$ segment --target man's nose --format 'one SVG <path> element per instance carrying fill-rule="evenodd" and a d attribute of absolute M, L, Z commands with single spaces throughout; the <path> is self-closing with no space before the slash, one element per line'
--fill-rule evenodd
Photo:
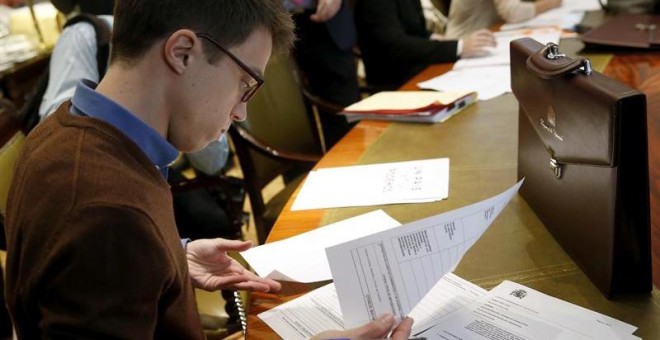
<path fill-rule="evenodd" d="M 240 104 L 236 106 L 232 112 L 231 117 L 232 121 L 239 121 L 237 122 L 245 121 L 247 116 L 247 107 L 246 103 L 240 103 Z"/>

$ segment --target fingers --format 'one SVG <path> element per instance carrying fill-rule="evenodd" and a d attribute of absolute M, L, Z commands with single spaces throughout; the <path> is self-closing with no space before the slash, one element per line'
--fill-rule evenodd
<path fill-rule="evenodd" d="M 221 266 L 221 268 L 211 268 L 203 270 L 204 274 L 195 277 L 198 284 L 195 286 L 210 291 L 221 289 L 232 289 L 263 292 L 275 292 L 281 290 L 281 284 L 274 280 L 259 277 L 254 273 L 246 269 L 233 259 L 229 266 Z"/>
<path fill-rule="evenodd" d="M 341 6 L 341 0 L 319 0 L 317 5 L 316 12 L 310 16 L 310 20 L 317 22 L 323 22 L 328 20 L 335 16 Z"/>
<path fill-rule="evenodd" d="M 247 241 L 233 240 L 229 240 L 221 238 L 212 239 L 216 248 L 221 251 L 235 251 L 239 252 L 244 251 L 250 249 L 253 245 L 252 241 L 248 240 Z"/>
<path fill-rule="evenodd" d="M 320 333 L 311 338 L 312 340 L 331 339 L 336 339 L 340 338 L 345 339 L 359 340 L 376 339 L 381 339 L 387 337 L 395 322 L 394 316 L 387 314 L 378 319 L 358 327 L 346 330 L 331 330 Z M 393 331 L 389 339 L 396 340 L 407 340 L 410 336 L 413 323 L 413 319 L 406 317 Z"/>
<path fill-rule="evenodd" d="M 393 316 L 389 314 L 387 314 L 378 319 L 355 328 L 344 330 L 333 330 L 320 333 L 311 338 L 312 340 L 333 339 L 344 339 L 361 340 L 385 338 L 393 325 L 395 320 Z"/>
<path fill-rule="evenodd" d="M 486 29 L 482 29 L 469 34 L 463 41 L 463 50 L 461 56 L 464 57 L 474 57 L 487 55 L 489 51 L 497 45 L 495 37 L 492 32 Z"/>
<path fill-rule="evenodd" d="M 407 340 L 410 336 L 413 323 L 413 319 L 409 317 L 406 317 L 394 330 L 391 335 L 391 339 L 394 340 Z"/>
<path fill-rule="evenodd" d="M 474 42 L 480 46 L 489 46 L 493 47 L 496 46 L 496 40 L 494 34 L 490 31 L 486 29 L 482 29 L 472 33 L 468 35 L 468 39 Z"/>
<path fill-rule="evenodd" d="M 390 314 L 386 314 L 377 319 L 373 321 L 348 331 L 351 338 L 360 339 L 374 339 L 386 337 L 395 322 L 394 317 Z"/>

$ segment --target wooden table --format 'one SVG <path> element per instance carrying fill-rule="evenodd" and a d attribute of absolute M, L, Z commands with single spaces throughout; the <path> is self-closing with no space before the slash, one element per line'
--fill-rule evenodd
<path fill-rule="evenodd" d="M 615 302 L 607 300 L 595 288 L 553 240 L 523 200 L 516 197 L 507 207 L 480 240 L 466 255 L 457 269 L 457 274 L 485 288 L 490 288 L 507 278 L 557 297 L 631 323 L 640 327 L 637 335 L 647 338 L 657 338 L 660 332 L 660 292 L 656 289 L 649 296 L 622 298 Z M 449 199 L 440 204 L 399 205 L 387 206 L 384 210 L 403 223 L 412 218 L 401 210 L 410 210 L 420 218 L 468 204 L 502 191 L 515 181 L 517 144 L 517 104 L 511 94 L 484 102 L 479 102 L 445 123 L 423 127 L 410 125 L 406 129 L 415 130 L 405 137 L 413 140 L 416 134 L 428 133 L 434 136 L 434 141 L 420 147 L 446 149 L 442 151 L 431 151 L 431 155 L 447 153 L 452 161 Z M 660 160 L 657 142 L 660 125 L 659 93 L 660 85 L 660 57 L 650 54 L 638 54 L 626 53 L 613 58 L 605 73 L 646 91 L 649 96 L 649 131 L 651 159 L 656 158 L 651 164 L 653 183 L 654 228 L 656 284 L 658 277 L 660 230 L 660 213 L 656 203 L 660 196 Z M 404 134 L 400 123 L 362 121 L 351 131 L 318 163 L 317 168 L 348 165 L 373 161 L 374 155 L 395 133 Z M 296 196 L 296 191 L 268 236 L 268 242 L 279 240 L 307 231 L 337 219 L 346 212 L 340 209 L 291 211 L 290 207 Z M 287 284 L 280 294 L 252 293 L 250 302 L 247 339 L 280 339 L 277 335 L 257 317 L 259 313 L 307 292 L 311 288 L 303 284 Z M 402 90 L 416 89 L 416 83 L 446 72 L 451 68 L 450 64 L 432 65 L 404 86 Z M 470 139 L 483 132 L 486 144 L 498 144 L 482 150 L 476 150 L 478 143 L 472 143 Z M 458 152 L 449 144 L 457 138 L 461 138 L 465 152 Z M 369 211 L 373 208 L 349 210 L 349 214 Z M 503 157 L 490 157 L 492 152 L 501 152 Z M 483 124 L 494 125 L 493 129 L 483 128 Z M 494 129 L 507 130 L 507 133 L 496 133 Z M 416 152 L 408 146 L 404 152 Z M 480 158 L 488 158 L 482 167 Z M 470 129 L 481 124 L 481 130 Z M 501 116 L 494 120 L 489 114 Z M 392 157 L 383 155 L 385 161 Z"/>

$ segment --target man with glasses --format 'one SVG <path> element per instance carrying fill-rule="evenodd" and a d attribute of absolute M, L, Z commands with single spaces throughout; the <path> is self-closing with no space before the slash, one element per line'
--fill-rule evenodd
<path fill-rule="evenodd" d="M 227 256 L 227 251 L 243 251 L 252 246 L 251 242 L 212 239 L 181 242 L 175 225 L 170 191 L 166 181 L 168 166 L 180 151 L 187 152 L 198 150 L 225 133 L 232 122 L 246 119 L 246 104 L 263 82 L 263 73 L 272 52 L 287 51 L 293 40 L 291 19 L 277 0 L 199 0 L 192 2 L 174 0 L 119 0 L 116 4 L 110 68 L 99 84 L 86 80 L 80 82 L 72 99 L 66 102 L 48 119 L 36 127 L 27 138 L 15 169 L 6 216 L 8 241 L 7 266 L 7 302 L 18 338 L 150 338 L 203 339 L 192 288 L 278 291 L 280 283 L 258 277 Z M 387 335 L 394 321 L 391 315 L 355 329 L 325 333 L 327 337 L 377 338 Z M 394 339 L 406 339 L 413 321 L 406 318 L 393 333 Z"/>

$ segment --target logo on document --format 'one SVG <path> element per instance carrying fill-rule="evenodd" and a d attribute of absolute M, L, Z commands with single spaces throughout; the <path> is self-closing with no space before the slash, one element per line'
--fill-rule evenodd
<path fill-rule="evenodd" d="M 510 295 L 516 297 L 520 299 L 523 299 L 527 294 L 527 292 L 525 290 L 521 289 L 516 289 L 511 292 Z"/>

